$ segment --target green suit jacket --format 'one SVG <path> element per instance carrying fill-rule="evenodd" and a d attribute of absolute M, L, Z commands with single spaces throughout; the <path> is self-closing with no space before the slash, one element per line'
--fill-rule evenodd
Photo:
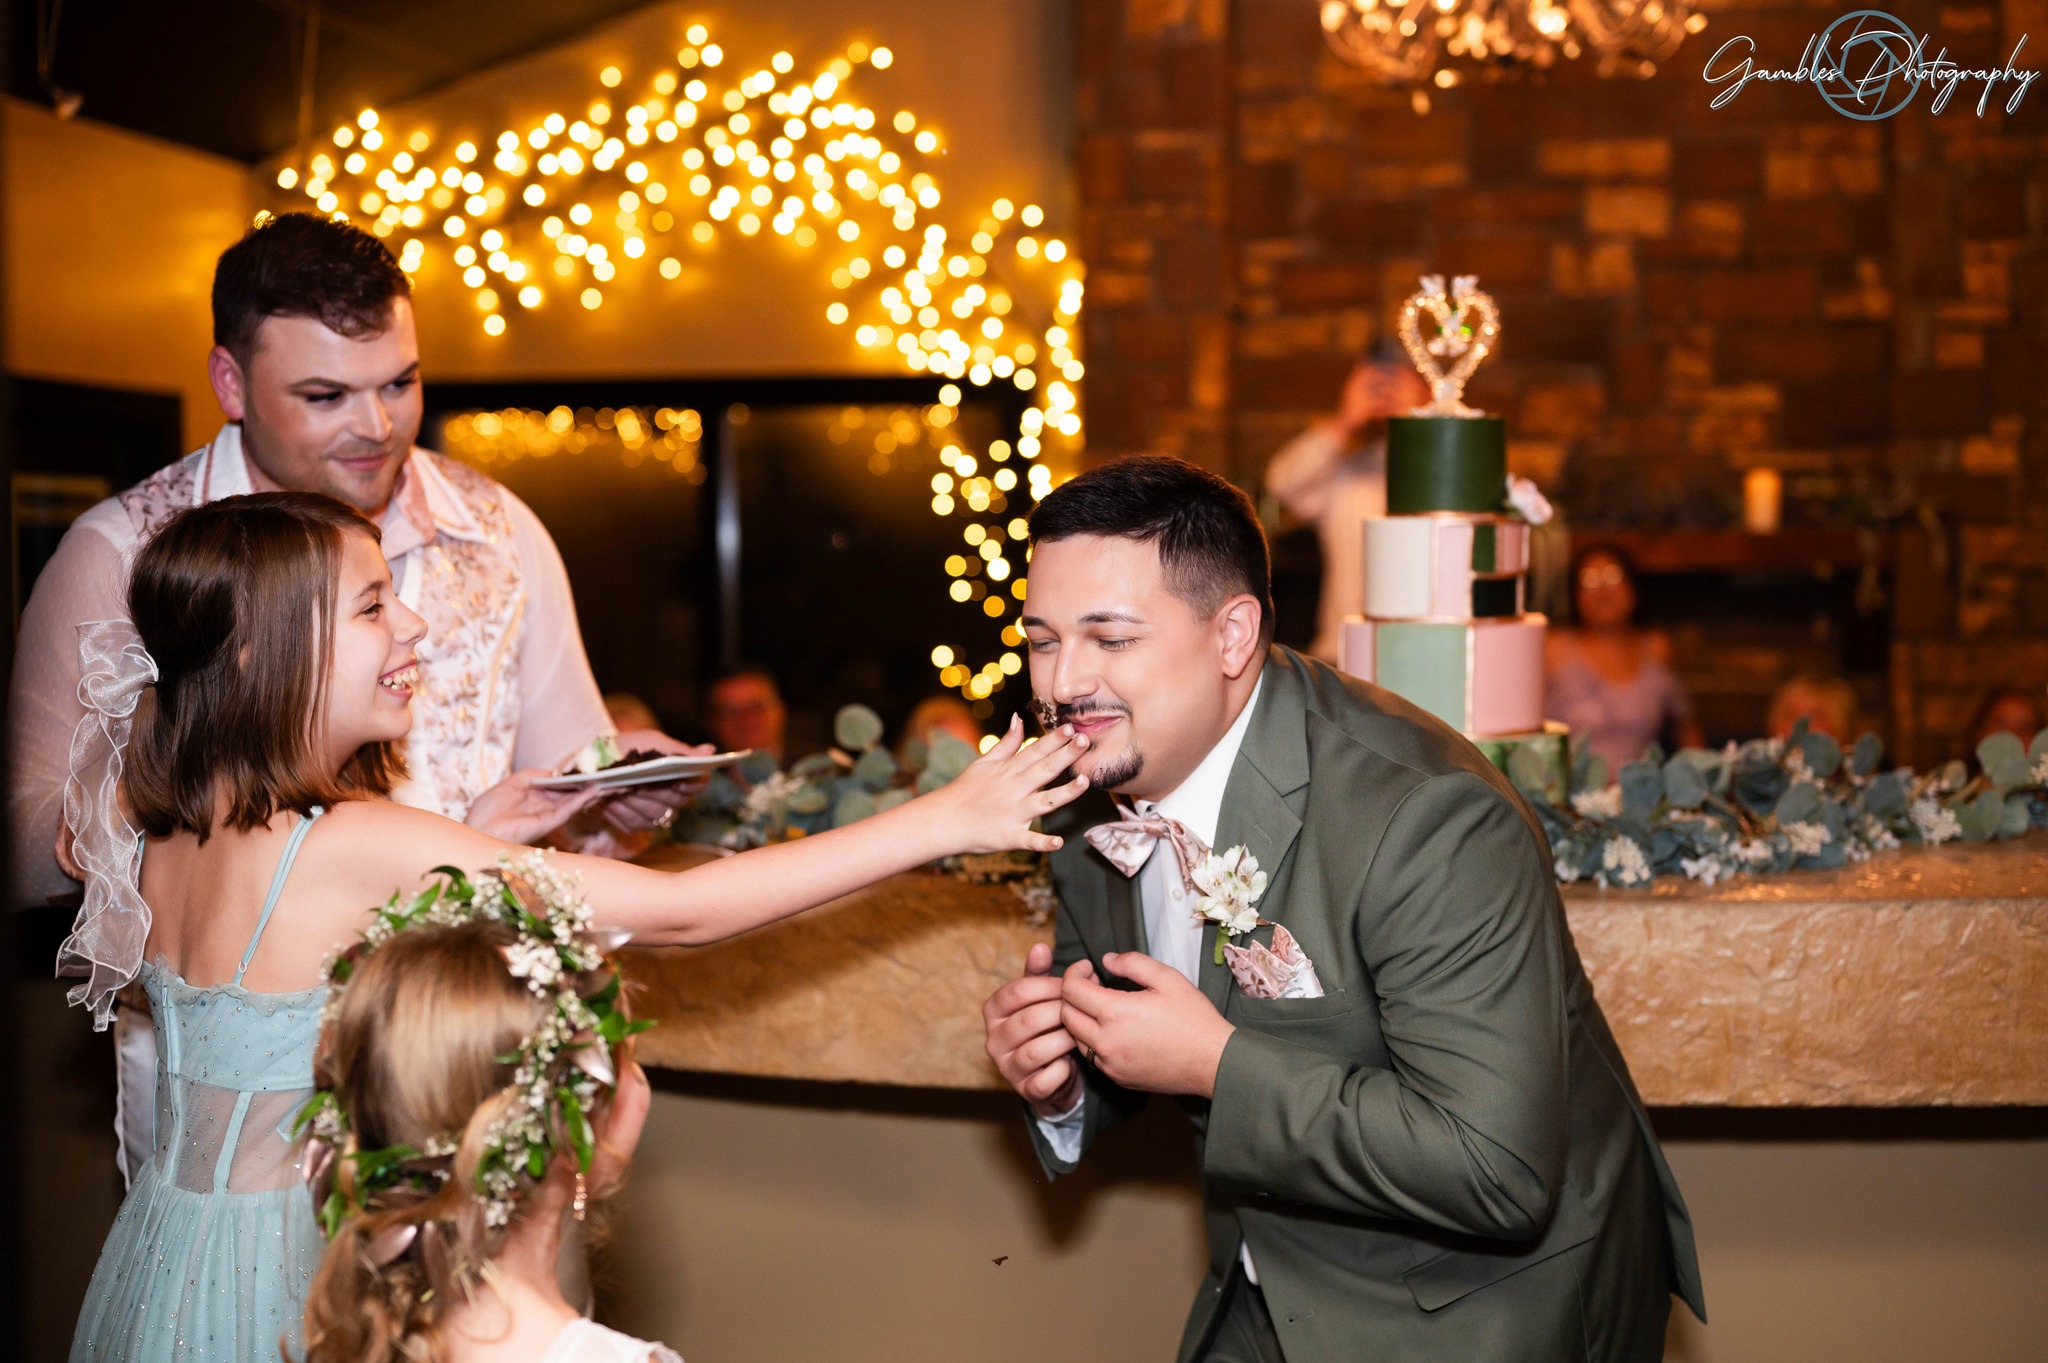
<path fill-rule="evenodd" d="M 1205 951 L 1200 986 L 1236 1029 L 1222 1055 L 1213 1100 L 1182 1100 L 1198 1132 L 1211 1270 L 1191 1311 L 1180 1354 L 1183 1363 L 1202 1353 L 1241 1240 L 1248 1245 L 1289 1363 L 1445 1358 L 1459 1362 L 1660 1359 L 1672 1290 L 1705 1319 L 1690 1219 L 1570 939 L 1545 837 L 1513 787 L 1458 733 L 1392 694 L 1276 646 L 1268 653 L 1263 690 L 1226 787 L 1215 847 L 1246 846 L 1270 875 L 1260 914 L 1287 927 L 1314 963 L 1326 994 L 1315 1000 L 1252 1000 Z M 1056 965 L 1146 946 L 1136 883 L 1115 871 L 1078 832 L 1114 815 L 1106 799 L 1090 797 L 1063 811 L 1066 844 L 1052 859 L 1060 899 Z M 1083 1146 L 1148 1100 L 1083 1064 L 1088 1095 Z M 1070 1170 L 1030 1124 L 1049 1174 Z"/>

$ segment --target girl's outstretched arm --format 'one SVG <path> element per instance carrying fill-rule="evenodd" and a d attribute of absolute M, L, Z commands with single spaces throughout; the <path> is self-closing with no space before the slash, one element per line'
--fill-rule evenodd
<path fill-rule="evenodd" d="M 1021 722 L 1015 721 L 1002 741 L 943 788 L 851 825 L 727 857 L 672 874 L 613 860 L 556 853 L 561 869 L 581 874 L 597 922 L 631 930 L 637 943 L 694 945 L 717 941 L 800 912 L 887 877 L 952 854 L 1020 849 L 1051 851 L 1062 844 L 1059 838 L 1032 830 L 1030 822 L 1078 797 L 1088 784 L 1084 776 L 1051 785 L 1087 747 L 1087 739 L 1064 727 L 1026 747 Z M 394 837 L 377 861 L 389 865 L 394 854 L 418 869 L 445 863 L 476 871 L 494 864 L 500 853 L 528 851 L 444 819 L 393 805 L 379 812 Z"/>

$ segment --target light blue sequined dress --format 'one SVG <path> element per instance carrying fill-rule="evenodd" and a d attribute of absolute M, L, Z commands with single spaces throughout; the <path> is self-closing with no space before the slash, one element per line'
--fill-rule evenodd
<path fill-rule="evenodd" d="M 161 960 L 145 963 L 141 974 L 151 1002 L 159 1051 L 154 1151 L 130 1190 L 100 1256 L 74 1336 L 71 1363 L 278 1363 L 280 1340 L 297 1357 L 304 1300 L 324 1247 L 290 1134 L 291 1122 L 311 1091 L 314 1054 L 327 990 L 322 986 L 286 994 L 258 994 L 240 986 L 304 838 L 321 811 L 317 808 L 293 830 L 233 983 L 194 989 Z"/>

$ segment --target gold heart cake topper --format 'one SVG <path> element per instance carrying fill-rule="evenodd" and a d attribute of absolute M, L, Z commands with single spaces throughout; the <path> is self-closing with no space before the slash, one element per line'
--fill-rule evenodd
<path fill-rule="evenodd" d="M 1462 391 L 1467 380 L 1496 343 L 1500 332 L 1498 309 L 1492 297 L 1476 287 L 1476 275 L 1454 276 L 1447 294 L 1443 275 L 1422 276 L 1420 290 L 1404 301 L 1398 327 L 1399 338 L 1415 366 L 1429 384 L 1433 400 L 1414 415 L 1469 417 L 1483 414 L 1463 404 Z M 1423 314 L 1434 324 L 1433 335 L 1423 336 Z"/>

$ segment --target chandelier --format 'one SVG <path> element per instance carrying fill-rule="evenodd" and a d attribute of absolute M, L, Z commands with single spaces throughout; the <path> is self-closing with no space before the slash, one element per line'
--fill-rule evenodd
<path fill-rule="evenodd" d="M 1319 14 L 1327 40 L 1336 54 L 1384 85 L 1413 88 L 1418 112 L 1428 109 L 1427 85 L 1448 90 L 1471 74 L 1497 75 L 1512 66 L 1547 68 L 1560 58 L 1577 59 L 1590 50 L 1597 58 L 1599 75 L 1649 77 L 1686 37 L 1705 28 L 1705 16 L 1692 11 L 1688 0 L 1443 0 L 1324 0 Z"/>

